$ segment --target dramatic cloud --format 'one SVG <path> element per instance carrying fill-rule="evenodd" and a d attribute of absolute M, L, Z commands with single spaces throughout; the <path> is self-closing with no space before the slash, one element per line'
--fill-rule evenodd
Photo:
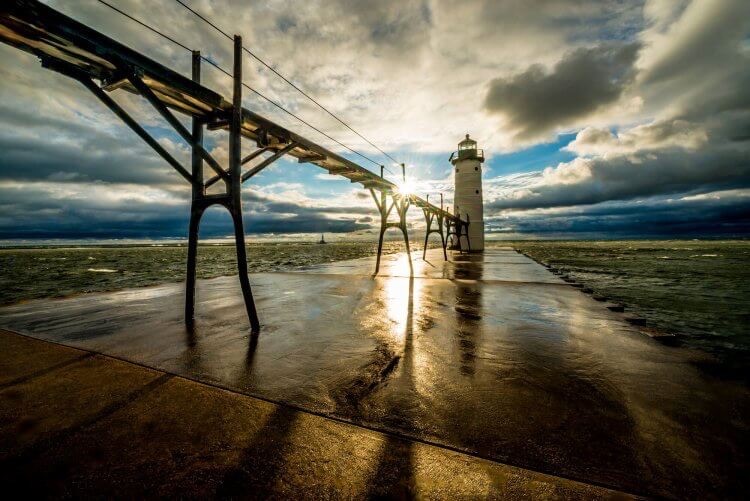
<path fill-rule="evenodd" d="M 520 74 L 495 79 L 490 82 L 484 105 L 489 112 L 503 115 L 509 128 L 523 141 L 543 136 L 553 130 L 571 125 L 602 107 L 616 101 L 634 77 L 633 65 L 639 48 L 638 44 L 631 43 L 623 46 L 602 45 L 590 48 L 581 48 L 567 54 L 550 70 L 535 64 Z"/>
<path fill-rule="evenodd" d="M 603 156 L 613 154 L 635 153 L 641 151 L 661 150 L 673 148 L 694 151 L 708 144 L 708 134 L 704 126 L 677 119 L 652 123 L 621 131 L 618 135 L 606 129 L 588 127 L 578 133 L 574 141 L 568 144 L 564 149 L 582 156 Z"/>
<path fill-rule="evenodd" d="M 744 187 L 750 186 L 750 150 L 738 149 L 731 144 L 724 143 L 697 151 L 679 149 L 647 150 L 624 154 L 618 153 L 587 158 L 581 157 L 553 168 L 548 168 L 532 177 L 524 179 L 525 183 L 518 187 L 496 180 L 504 189 L 496 191 L 497 197 L 489 206 L 496 209 L 555 207 L 597 203 L 609 200 L 625 200 L 641 196 Z"/>
<path fill-rule="evenodd" d="M 748 207 L 746 190 L 750 185 L 750 31 L 750 3 L 728 2 L 648 2 L 645 11 L 647 26 L 639 36 L 642 48 L 630 79 L 628 93 L 642 97 L 642 111 L 656 117 L 640 120 L 637 115 L 612 117 L 608 127 L 592 126 L 583 128 L 564 149 L 578 157 L 537 172 L 494 179 L 490 186 L 493 194 L 491 208 L 499 212 L 499 217 L 513 213 L 518 220 L 526 218 L 526 223 L 517 223 L 514 228 L 541 227 L 541 219 L 537 211 L 544 207 L 543 218 L 555 227 L 571 231 L 626 231 L 628 222 L 638 231 L 669 234 L 665 229 L 671 217 L 676 227 L 684 223 L 684 230 L 740 234 L 747 229 Z M 676 204 L 673 197 L 702 202 Z M 703 197 L 724 189 L 720 197 Z M 618 124 L 633 120 L 642 122 L 623 126 Z M 613 202 L 618 214 L 611 214 Z M 597 212 L 603 206 L 608 212 Z"/>
<path fill-rule="evenodd" d="M 445 0 L 357 2 L 348 1 L 264 2 L 188 0 L 190 4 L 230 33 L 241 34 L 246 45 L 406 166 L 420 192 L 452 206 L 453 171 L 446 157 L 467 131 L 485 148 L 485 204 L 490 230 L 534 234 L 610 232 L 614 234 L 688 234 L 690 230 L 737 235 L 747 230 L 747 191 L 750 186 L 750 3 L 745 0 L 545 1 L 539 2 L 479 0 L 456 3 Z M 182 237 L 186 233 L 189 186 L 78 83 L 41 67 L 35 57 L 0 44 L 0 238 L 51 237 Z M 243 187 L 248 232 L 266 233 L 370 231 L 379 224 L 370 195 L 349 182 L 305 164 L 280 161 Z M 187 75 L 190 69 L 190 54 L 92 0 L 48 0 L 51 6 Z M 116 5 L 225 66 L 231 65 L 231 43 L 175 3 L 117 0 Z M 381 154 L 248 56 L 243 70 L 249 84 L 313 124 L 379 162 L 387 162 Z M 134 115 L 178 159 L 188 164 L 188 148 L 142 98 L 116 91 L 111 95 Z M 368 167 L 377 168 L 325 138 L 248 91 L 244 105 Z M 232 231 L 226 214 L 213 209 L 203 222 L 202 235 L 219 237 Z M 227 96 L 231 93 L 227 77 L 205 65 L 202 82 Z M 226 133 L 207 134 L 207 146 L 222 163 L 227 155 Z M 420 211 L 411 210 L 408 223 L 415 229 L 424 222 Z M 386 175 L 393 179 L 401 172 L 388 161 Z"/>

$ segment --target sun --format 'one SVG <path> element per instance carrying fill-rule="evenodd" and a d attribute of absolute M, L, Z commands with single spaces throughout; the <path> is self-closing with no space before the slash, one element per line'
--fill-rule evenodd
<path fill-rule="evenodd" d="M 406 178 L 406 179 L 397 183 L 397 189 L 399 194 L 405 195 L 409 195 L 414 194 L 416 187 L 412 179 Z"/>

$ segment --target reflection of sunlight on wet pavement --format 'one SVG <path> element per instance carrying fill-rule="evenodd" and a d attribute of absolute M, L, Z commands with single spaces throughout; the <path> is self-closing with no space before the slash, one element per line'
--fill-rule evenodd
<path fill-rule="evenodd" d="M 382 273 L 384 275 L 396 276 L 401 277 L 409 277 L 411 274 L 411 270 L 410 266 L 409 259 L 405 253 L 400 253 L 395 261 L 388 262 L 387 267 Z"/>
<path fill-rule="evenodd" d="M 402 277 L 387 277 L 385 281 L 383 289 L 384 297 L 383 299 L 386 306 L 386 312 L 392 323 L 392 334 L 395 339 L 404 339 L 408 331 L 411 329 L 414 316 L 418 313 L 419 307 L 419 301 L 421 285 L 420 280 L 411 280 L 412 284 L 410 287 L 410 279 Z M 405 265 L 408 270 L 408 264 Z"/>

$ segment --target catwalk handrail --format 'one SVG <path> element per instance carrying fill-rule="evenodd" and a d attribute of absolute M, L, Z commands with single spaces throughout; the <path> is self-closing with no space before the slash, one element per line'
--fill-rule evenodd
<path fill-rule="evenodd" d="M 216 92 L 133 50 L 97 31 L 35 0 L 5 0 L 0 7 L 0 40 L 39 57 L 46 68 L 55 69 L 63 66 L 75 68 L 78 72 L 100 81 L 104 90 L 122 89 L 135 94 L 144 94 L 143 89 L 138 89 L 131 79 L 118 70 L 124 65 L 132 69 L 151 92 L 166 107 L 198 119 L 210 129 L 226 129 L 230 126 L 226 118 L 227 111 L 232 109 L 232 103 Z M 241 108 L 241 134 L 273 154 L 286 149 L 286 154 L 298 159 L 298 163 L 310 163 L 327 170 L 330 174 L 343 177 L 366 188 L 380 190 L 398 195 L 398 185 L 350 160 L 248 109 Z M 401 194 L 415 205 L 451 220 L 465 224 L 459 217 L 413 194 Z"/>

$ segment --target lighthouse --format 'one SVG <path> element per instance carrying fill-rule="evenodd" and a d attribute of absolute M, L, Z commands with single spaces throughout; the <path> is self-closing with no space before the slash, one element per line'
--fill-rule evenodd
<path fill-rule="evenodd" d="M 477 148 L 477 142 L 466 133 L 465 139 L 459 143 L 457 151 L 453 152 L 449 160 L 454 167 L 455 184 L 454 193 L 454 213 L 462 219 L 469 221 L 468 233 L 472 252 L 481 252 L 484 248 L 483 196 L 482 189 L 482 164 L 484 160 L 483 150 Z M 464 238 L 459 242 L 453 242 L 463 250 L 469 250 Z"/>

